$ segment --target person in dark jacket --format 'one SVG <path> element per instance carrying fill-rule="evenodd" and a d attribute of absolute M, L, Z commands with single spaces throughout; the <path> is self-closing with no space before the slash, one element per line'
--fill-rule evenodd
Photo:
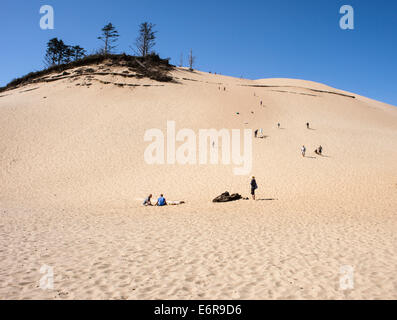
<path fill-rule="evenodd" d="M 253 175 L 251 182 L 251 194 L 254 201 L 255 199 L 255 190 L 259 188 L 258 187 L 254 176 Z"/>

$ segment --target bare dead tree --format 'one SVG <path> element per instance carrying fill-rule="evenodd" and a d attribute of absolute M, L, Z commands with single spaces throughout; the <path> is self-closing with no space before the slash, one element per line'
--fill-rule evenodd
<path fill-rule="evenodd" d="M 183 67 L 183 53 L 181 53 L 180 58 L 179 67 Z"/>
<path fill-rule="evenodd" d="M 136 40 L 136 46 L 137 50 L 142 57 L 145 57 L 151 53 L 151 49 L 155 46 L 156 33 L 157 33 L 154 29 L 155 25 L 151 23 L 147 22 L 145 22 L 140 24 L 139 29 L 139 35 L 137 39 Z"/>
<path fill-rule="evenodd" d="M 191 48 L 188 59 L 189 65 L 189 70 L 192 71 L 194 70 L 193 67 L 195 63 L 196 59 L 197 58 L 193 56 L 193 52 Z"/>

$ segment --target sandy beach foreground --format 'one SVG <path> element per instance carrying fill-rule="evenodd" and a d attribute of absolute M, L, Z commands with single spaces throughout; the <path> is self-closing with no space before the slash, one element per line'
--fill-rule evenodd
<path fill-rule="evenodd" d="M 176 83 L 160 83 L 152 80 L 106 75 L 67 77 L 47 83 L 37 83 L 0 93 L 0 299 L 397 299 L 397 108 L 353 94 L 308 81 L 284 79 L 245 80 L 178 68 L 171 72 Z M 252 170 L 248 176 L 233 175 L 234 165 L 148 165 L 144 159 L 146 129 L 157 128 L 166 133 L 167 121 L 175 121 L 178 130 L 188 128 L 196 132 L 202 129 L 263 129 L 265 138 L 253 140 Z M 216 205 L 210 201 L 226 190 L 249 196 L 250 175 L 255 175 L 258 183 L 257 201 L 246 200 Z M 143 208 L 140 200 L 151 193 L 156 197 L 162 192 L 169 200 L 184 200 L 186 204 L 179 206 Z M 42 289 L 42 266 L 49 266 L 53 272 L 53 288 Z M 341 285 L 344 267 L 353 268 L 351 287 L 346 290 Z M 324 156 L 318 156 L 312 151 L 320 145 L 324 146 Z M 304 159 L 299 152 L 303 144 L 309 149 Z M 310 122 L 312 129 L 306 129 L 305 122 Z"/>

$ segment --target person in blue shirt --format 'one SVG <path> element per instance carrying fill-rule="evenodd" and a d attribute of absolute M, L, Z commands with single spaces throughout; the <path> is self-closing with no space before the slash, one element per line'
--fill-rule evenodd
<path fill-rule="evenodd" d="M 156 206 L 167 206 L 167 204 L 166 200 L 163 195 L 164 194 L 161 194 L 157 201 Z"/>

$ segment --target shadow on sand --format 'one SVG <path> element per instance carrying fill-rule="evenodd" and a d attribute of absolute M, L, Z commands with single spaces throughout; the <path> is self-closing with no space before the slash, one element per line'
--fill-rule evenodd
<path fill-rule="evenodd" d="M 327 155 L 321 154 L 315 152 L 318 157 L 323 158 L 332 158 L 332 157 Z"/>

